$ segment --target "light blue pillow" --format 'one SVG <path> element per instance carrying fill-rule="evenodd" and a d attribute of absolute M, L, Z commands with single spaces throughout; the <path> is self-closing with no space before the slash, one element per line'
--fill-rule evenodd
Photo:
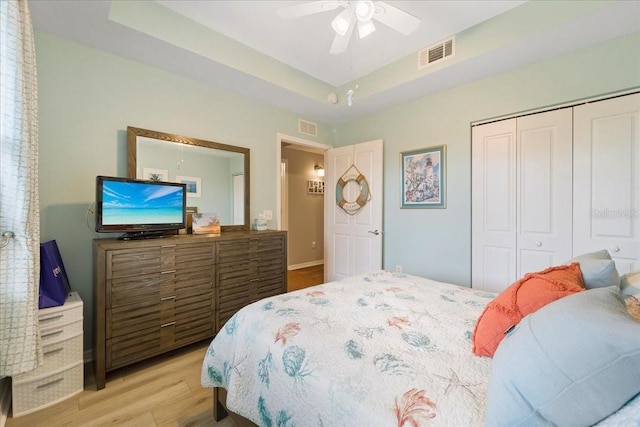
<path fill-rule="evenodd" d="M 573 262 L 578 262 L 581 270 L 586 290 L 587 289 L 612 286 L 619 286 L 620 282 L 620 277 L 614 262 L 611 258 L 607 250 L 601 250 L 596 252 L 584 254 L 571 259 L 568 263 Z"/>
<path fill-rule="evenodd" d="M 562 298 L 525 317 L 513 331 L 501 341 L 493 358 L 485 420 L 486 426 L 536 426 L 541 425 L 578 426 L 592 425 L 613 413 L 640 392 L 640 324 L 628 315 L 618 295 L 618 286 L 588 290 Z"/>

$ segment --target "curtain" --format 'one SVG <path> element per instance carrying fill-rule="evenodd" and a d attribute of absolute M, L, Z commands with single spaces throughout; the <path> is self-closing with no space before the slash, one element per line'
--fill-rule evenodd
<path fill-rule="evenodd" d="M 43 362 L 38 322 L 39 260 L 39 249 L 38 148 L 37 87 L 34 40 L 27 0 L 0 0 L 0 163 L 0 233 L 13 232 L 14 236 L 0 251 L 0 377 L 13 375 L 35 369 Z"/>

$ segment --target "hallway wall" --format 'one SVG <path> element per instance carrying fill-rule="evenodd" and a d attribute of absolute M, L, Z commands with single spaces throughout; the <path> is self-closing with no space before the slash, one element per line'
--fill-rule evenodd
<path fill-rule="evenodd" d="M 314 168 L 316 164 L 323 165 L 324 155 L 283 147 L 281 157 L 288 160 L 288 262 L 289 268 L 299 268 L 322 264 L 324 259 L 324 195 L 307 193 L 308 180 L 325 180 L 316 176 Z M 311 247 L 313 242 L 316 242 L 315 248 Z"/>

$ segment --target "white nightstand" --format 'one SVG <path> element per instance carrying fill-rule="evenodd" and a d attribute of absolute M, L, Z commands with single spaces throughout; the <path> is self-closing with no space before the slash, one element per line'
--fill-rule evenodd
<path fill-rule="evenodd" d="M 12 401 L 14 417 L 28 414 L 57 403 L 83 391 L 84 385 L 83 346 L 83 303 L 77 292 L 71 292 L 62 306 L 48 308 L 39 310 L 39 321 L 43 347 L 44 359 L 44 364 L 33 371 L 17 375 L 12 378 Z"/>

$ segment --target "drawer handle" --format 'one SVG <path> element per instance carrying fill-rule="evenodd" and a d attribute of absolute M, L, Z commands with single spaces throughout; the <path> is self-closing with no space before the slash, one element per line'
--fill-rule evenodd
<path fill-rule="evenodd" d="M 175 300 L 176 298 L 176 297 L 174 294 L 173 296 L 163 297 L 162 296 L 161 301 L 172 300 L 172 299 Z"/>
<path fill-rule="evenodd" d="M 176 272 L 175 268 L 174 270 L 163 271 L 159 274 L 169 274 L 174 273 Z"/>
<path fill-rule="evenodd" d="M 610 249 L 611 252 L 615 252 L 614 253 L 619 251 L 619 247 L 617 246 L 612 246 Z"/>
<path fill-rule="evenodd" d="M 176 324 L 176 321 L 172 321 L 174 322 L 169 322 L 161 325 L 161 329 L 162 328 L 174 325 Z"/>
<path fill-rule="evenodd" d="M 44 317 L 40 319 L 40 322 L 56 320 L 61 318 L 64 317 L 64 314 L 57 314 L 59 315 L 55 315 L 48 317 Z"/>
<path fill-rule="evenodd" d="M 259 261 L 261 259 L 259 258 L 251 258 L 250 261 L 255 262 L 255 261 Z"/>
<path fill-rule="evenodd" d="M 168 244 L 170 245 L 162 245 L 161 248 L 169 248 L 177 246 L 174 244 Z"/>
<path fill-rule="evenodd" d="M 261 279 L 256 278 L 254 279 L 250 279 L 250 282 L 257 282 Z"/>
<path fill-rule="evenodd" d="M 56 379 L 44 384 L 39 385 L 35 388 L 42 388 L 50 386 L 62 381 L 63 381 L 64 378 L 60 378 Z"/>
<path fill-rule="evenodd" d="M 59 348 L 47 351 L 43 353 L 44 355 L 48 355 L 56 353 L 64 350 L 64 347 L 60 347 L 62 348 Z"/>
<path fill-rule="evenodd" d="M 48 332 L 50 333 L 42 334 L 43 339 L 44 337 L 48 337 L 50 336 L 62 334 L 65 331 L 61 330 L 57 330 L 59 331 Z"/>

